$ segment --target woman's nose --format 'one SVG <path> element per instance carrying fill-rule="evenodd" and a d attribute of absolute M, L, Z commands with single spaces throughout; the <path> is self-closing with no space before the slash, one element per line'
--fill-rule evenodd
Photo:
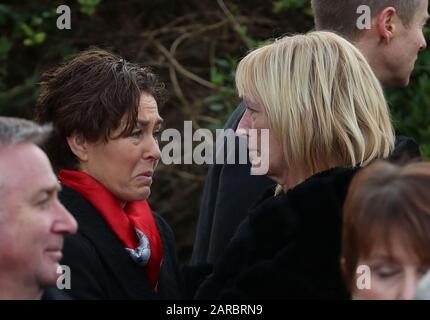
<path fill-rule="evenodd" d="M 419 276 L 415 272 L 409 271 L 411 272 L 406 272 L 405 279 L 404 277 L 403 282 L 401 285 L 399 293 L 399 299 L 402 300 L 410 300 L 414 298 L 419 280 Z"/>
<path fill-rule="evenodd" d="M 236 130 L 236 134 L 240 136 L 246 136 L 248 135 L 248 131 L 250 128 L 250 118 L 248 110 L 245 110 L 244 114 L 243 114 L 241 119 Z"/>

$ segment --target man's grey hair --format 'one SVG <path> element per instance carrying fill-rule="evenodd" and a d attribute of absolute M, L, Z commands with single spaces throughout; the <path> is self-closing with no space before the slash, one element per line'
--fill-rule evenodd
<path fill-rule="evenodd" d="M 18 144 L 21 143 L 32 143 L 40 146 L 47 139 L 50 134 L 52 130 L 52 125 L 45 125 L 41 126 L 32 121 L 17 118 L 9 117 L 4 117 L 0 116 L 0 149 L 5 146 Z M 2 189 L 4 182 L 0 175 L 0 191 Z M 3 194 L 0 192 L 0 198 Z M 1 201 L 0 202 L 0 209 L 1 207 Z"/>
<path fill-rule="evenodd" d="M 32 121 L 17 118 L 7 117 L 0 117 L 0 146 L 11 145 L 28 142 L 29 143 L 33 143 L 37 145 L 41 145 L 45 141 L 52 131 L 52 125 L 45 125 L 41 126 Z"/>

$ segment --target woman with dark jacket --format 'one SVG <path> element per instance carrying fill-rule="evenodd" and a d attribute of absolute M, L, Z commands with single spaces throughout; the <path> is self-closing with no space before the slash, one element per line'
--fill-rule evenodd
<path fill-rule="evenodd" d="M 378 158 L 386 158 L 393 152 L 395 140 L 388 109 L 381 87 L 362 54 L 352 45 L 341 37 L 329 32 L 313 32 L 309 34 L 283 38 L 249 53 L 239 64 L 236 75 L 236 83 L 238 91 L 246 106 L 246 111 L 239 127 L 247 129 L 243 133 L 250 137 L 257 132 L 257 141 L 264 141 L 262 128 L 269 130 L 268 143 L 260 143 L 253 149 L 250 145 L 251 174 L 262 166 L 255 155 L 262 159 L 264 153 L 268 154 L 267 176 L 277 183 L 251 210 L 249 216 L 240 226 L 225 252 L 215 264 L 213 272 L 198 289 L 196 297 L 202 299 L 347 299 L 348 294 L 343 282 L 340 264 L 342 217 L 342 207 L 349 184 L 356 171 Z"/>
<path fill-rule="evenodd" d="M 46 146 L 48 154 L 58 172 L 63 189 L 58 197 L 79 223 L 79 229 L 76 235 L 66 238 L 64 246 L 62 263 L 71 269 L 71 288 L 66 292 L 75 299 L 175 299 L 181 297 L 181 282 L 178 270 L 174 240 L 171 229 L 160 216 L 152 212 L 147 200 L 156 166 L 161 156 L 157 139 L 162 120 L 158 112 L 158 106 L 164 95 L 163 87 L 149 70 L 130 63 L 104 50 L 92 49 L 80 53 L 67 62 L 44 74 L 42 78 L 42 92 L 38 100 L 37 109 L 38 117 L 41 122 L 52 122 L 55 133 Z"/>

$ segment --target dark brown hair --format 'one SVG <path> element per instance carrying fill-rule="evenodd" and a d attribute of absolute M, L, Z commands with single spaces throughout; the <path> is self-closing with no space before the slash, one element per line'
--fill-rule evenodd
<path fill-rule="evenodd" d="M 378 15 L 384 9 L 390 6 L 396 8 L 399 17 L 405 26 L 409 26 L 414 18 L 420 3 L 423 0 L 312 0 L 311 2 L 314 15 L 315 25 L 318 30 L 332 31 L 350 40 L 357 40 L 363 32 L 356 27 L 356 22 L 360 15 L 357 12 L 357 8 L 362 5 L 366 5 L 370 8 L 372 18 Z"/>
<path fill-rule="evenodd" d="M 416 162 L 401 166 L 382 161 L 378 161 L 358 173 L 351 183 L 344 206 L 343 237 L 342 246 L 343 269 L 347 285 L 351 287 L 354 280 L 359 259 L 369 257 L 376 242 L 386 247 L 389 255 L 392 255 L 392 241 L 394 233 L 401 237 L 402 241 L 417 257 L 421 261 L 426 264 L 430 264 L 430 162 Z"/>
<path fill-rule="evenodd" d="M 164 85 L 158 81 L 158 77 L 147 68 L 126 61 L 120 57 L 105 50 L 95 48 L 91 48 L 74 56 L 69 60 L 57 67 L 43 74 L 41 78 L 42 92 L 38 99 L 36 109 L 38 121 L 42 123 L 52 122 L 54 133 L 45 148 L 57 172 L 60 168 L 77 169 L 78 161 L 68 146 L 66 138 L 74 133 L 80 134 L 89 142 L 106 141 L 110 138 L 116 138 L 130 134 L 135 128 L 141 94 L 146 93 L 152 95 L 160 106 L 163 102 L 165 95 Z M 125 121 L 124 129 L 118 137 L 111 137 L 111 133 L 122 125 L 123 117 Z"/>

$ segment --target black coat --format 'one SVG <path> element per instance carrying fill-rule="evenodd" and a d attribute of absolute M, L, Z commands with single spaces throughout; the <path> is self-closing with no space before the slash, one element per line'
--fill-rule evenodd
<path fill-rule="evenodd" d="M 202 285 L 195 296 L 199 299 L 346 299 L 348 295 L 343 283 L 340 270 L 340 253 L 342 218 L 342 207 L 350 181 L 357 170 L 353 168 L 336 168 L 315 175 L 285 193 L 274 196 L 274 189 L 268 190 L 259 204 L 250 210 L 249 215 L 240 226 L 225 252 L 214 266 L 214 272 Z"/>
<path fill-rule="evenodd" d="M 73 298 L 80 299 L 177 299 L 182 297 L 182 282 L 178 268 L 174 239 L 171 229 L 159 215 L 154 214 L 163 245 L 163 261 L 159 281 L 159 293 L 155 293 L 142 268 L 132 261 L 118 237 L 113 233 L 108 225 L 94 207 L 76 191 L 64 186 L 59 196 L 60 200 L 76 219 L 79 225 L 77 234 L 65 237 L 63 252 L 64 256 L 60 264 L 69 266 L 71 270 L 71 290 L 63 290 Z"/>

